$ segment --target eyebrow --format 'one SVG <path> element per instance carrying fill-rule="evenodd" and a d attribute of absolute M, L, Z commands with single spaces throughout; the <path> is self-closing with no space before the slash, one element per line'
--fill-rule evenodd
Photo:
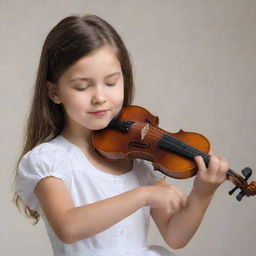
<path fill-rule="evenodd" d="M 72 82 L 77 80 L 86 81 L 90 81 L 91 79 L 92 78 L 82 77 L 76 77 L 78 78 L 74 78 L 67 81 L 70 82 Z M 112 77 L 117 75 L 121 75 L 121 72 L 115 72 L 113 73 L 112 73 L 104 77 L 105 78 L 107 78 Z"/>

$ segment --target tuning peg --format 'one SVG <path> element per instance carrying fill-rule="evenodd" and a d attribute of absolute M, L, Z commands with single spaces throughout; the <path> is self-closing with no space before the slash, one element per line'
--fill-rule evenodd
<path fill-rule="evenodd" d="M 240 191 L 240 192 L 236 197 L 237 200 L 239 201 L 243 200 L 242 199 L 245 195 L 246 194 L 242 191 Z M 231 190 L 229 191 L 229 195 L 231 195 L 240 187 L 237 186 L 235 187 Z"/>
<path fill-rule="evenodd" d="M 227 193 L 229 193 L 229 195 L 231 195 L 240 187 L 236 186 L 235 187 Z"/>
<path fill-rule="evenodd" d="M 242 172 L 242 173 L 245 178 L 245 180 L 248 180 L 249 178 L 252 174 L 252 169 L 248 167 L 247 167 L 243 169 Z"/>
<path fill-rule="evenodd" d="M 237 200 L 239 201 L 243 200 L 242 199 L 245 195 L 245 194 L 242 190 L 236 197 Z"/>
<path fill-rule="evenodd" d="M 249 179 L 249 178 L 252 174 L 252 169 L 248 167 L 247 167 L 243 169 L 242 172 L 243 176 L 245 177 L 245 181 Z M 237 200 L 239 201 L 243 200 L 242 199 L 245 195 L 246 194 L 242 191 L 240 191 L 240 192 L 236 197 Z M 236 186 L 231 190 L 229 191 L 229 195 L 231 195 L 240 187 Z"/>

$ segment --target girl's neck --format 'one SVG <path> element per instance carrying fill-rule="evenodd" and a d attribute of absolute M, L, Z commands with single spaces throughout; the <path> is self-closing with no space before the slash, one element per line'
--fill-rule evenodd
<path fill-rule="evenodd" d="M 107 172 L 115 175 L 119 175 L 129 171 L 132 169 L 133 164 L 132 160 L 128 160 L 124 159 L 116 161 L 109 160 L 98 153 L 93 146 L 92 142 L 91 137 L 93 131 L 89 130 L 81 129 L 71 129 L 67 126 L 66 126 L 61 133 L 61 137 L 62 136 L 70 142 L 80 148 L 80 149 L 85 155 L 88 160 L 98 169 L 103 170 Z"/>
<path fill-rule="evenodd" d="M 77 130 L 69 129 L 69 127 L 65 127 L 61 133 L 60 135 L 67 139 L 69 141 L 77 146 L 84 151 L 90 150 L 92 148 L 91 137 L 92 131 L 90 130 Z"/>

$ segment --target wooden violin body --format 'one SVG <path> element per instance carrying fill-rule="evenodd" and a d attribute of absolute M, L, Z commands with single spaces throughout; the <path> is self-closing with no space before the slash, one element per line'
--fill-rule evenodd
<path fill-rule="evenodd" d="M 107 128 L 94 132 L 92 138 L 93 144 L 100 154 L 110 159 L 129 159 L 138 158 L 151 161 L 155 170 L 158 170 L 171 177 L 181 179 L 189 178 L 195 175 L 197 171 L 197 166 L 193 158 L 198 155 L 202 156 L 206 164 L 208 164 L 210 157 L 207 153 L 210 151 L 210 144 L 206 137 L 200 134 L 192 132 L 185 132 L 181 130 L 176 133 L 166 132 L 158 126 L 159 121 L 157 116 L 152 115 L 148 110 L 138 106 L 130 106 L 124 108 L 117 118 L 111 122 Z M 230 193 L 231 195 L 238 188 L 242 189 L 237 198 L 240 201 L 244 195 L 248 196 L 256 194 L 256 182 L 252 182 L 249 186 L 246 181 L 250 177 L 252 172 L 248 167 L 243 170 L 244 178 L 230 169 L 227 173 L 227 179 L 231 180 L 236 186 Z"/>

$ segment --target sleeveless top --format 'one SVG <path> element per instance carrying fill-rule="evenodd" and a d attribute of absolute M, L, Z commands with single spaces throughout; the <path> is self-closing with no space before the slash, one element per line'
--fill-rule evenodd
<path fill-rule="evenodd" d="M 155 251 L 150 250 L 147 245 L 147 234 L 149 226 L 150 216 L 150 207 L 142 207 L 129 216 L 107 229 L 91 237 L 70 244 L 66 244 L 59 240 L 51 228 L 41 208 L 38 200 L 34 193 L 34 189 L 36 185 L 41 179 L 51 176 L 61 179 L 65 183 L 73 201 L 75 207 L 84 205 L 115 196 L 140 186 L 152 185 L 165 176 L 161 173 L 153 170 L 151 163 L 146 161 L 137 159 L 133 160 L 133 167 L 131 171 L 121 175 L 113 175 L 100 170 L 93 166 L 79 148 L 60 135 L 51 141 L 40 144 L 24 155 L 19 164 L 16 179 L 16 191 L 26 206 L 37 211 L 43 219 L 53 250 L 55 256 L 153 256 L 160 255 Z"/>

